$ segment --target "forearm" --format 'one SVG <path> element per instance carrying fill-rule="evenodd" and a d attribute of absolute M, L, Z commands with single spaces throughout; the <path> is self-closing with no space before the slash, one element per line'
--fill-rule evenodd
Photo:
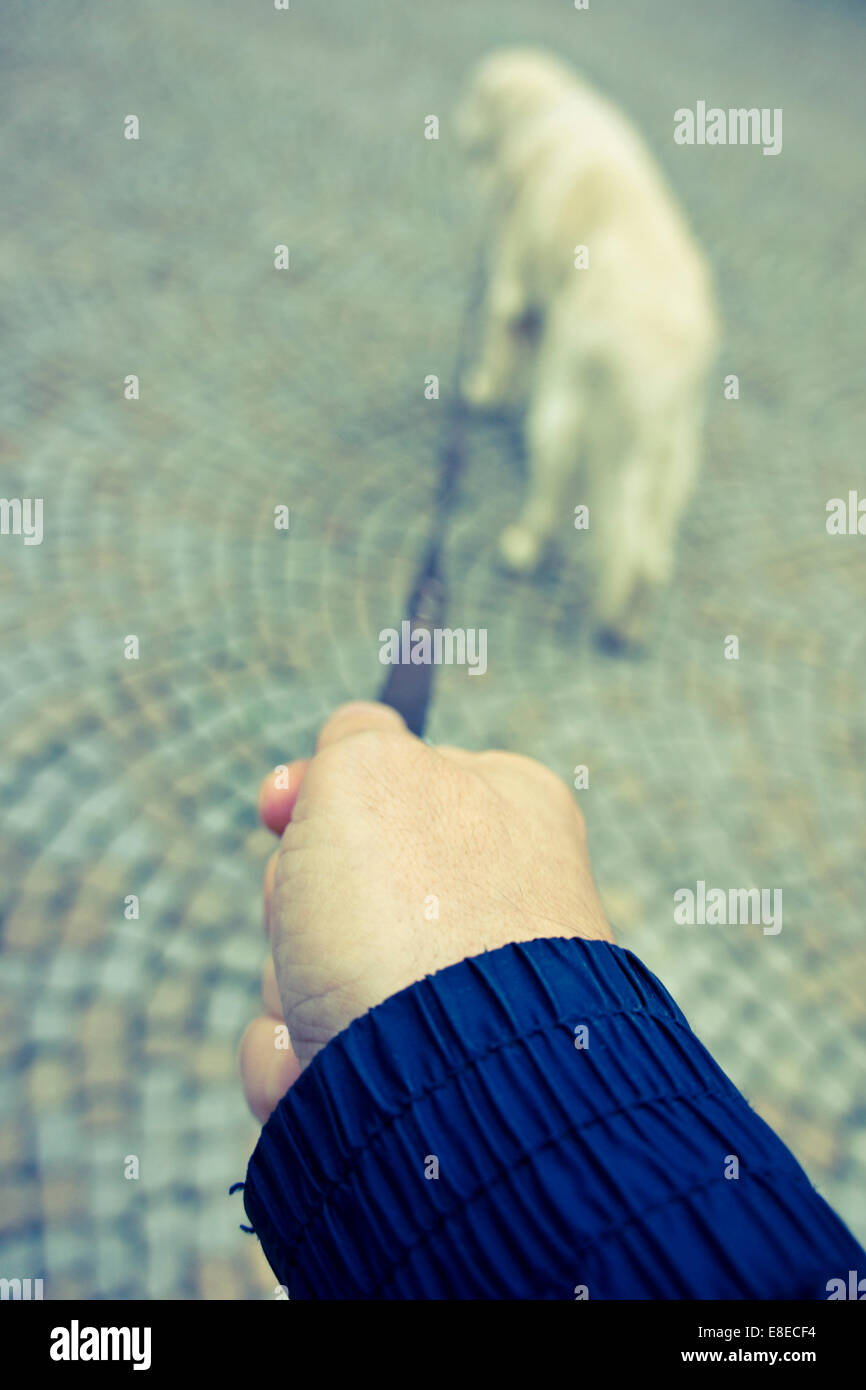
<path fill-rule="evenodd" d="M 315 1058 L 266 1124 L 246 1175 L 245 1206 L 275 1274 L 296 1298 L 824 1298 L 827 1280 L 866 1266 L 865 1254 L 812 1186 L 782 1142 L 754 1113 L 702 1047 L 669 994 L 634 956 L 605 942 L 553 939 L 514 945 L 455 965 L 388 999 L 331 1041 Z"/>

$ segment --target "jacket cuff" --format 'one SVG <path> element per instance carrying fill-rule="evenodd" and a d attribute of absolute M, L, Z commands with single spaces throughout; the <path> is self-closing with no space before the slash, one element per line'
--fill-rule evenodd
<path fill-rule="evenodd" d="M 630 952 L 605 942 L 555 938 L 512 944 L 453 965 L 391 997 L 351 1024 L 317 1055 L 267 1121 L 249 1164 L 243 1199 L 269 1264 L 292 1298 L 669 1298 L 821 1297 L 822 1280 L 844 1271 L 823 1267 L 859 1249 L 775 1134 L 759 1119 L 692 1033 L 682 1012 L 658 980 Z M 731 1180 L 730 1158 L 737 1159 L 738 1178 Z"/>

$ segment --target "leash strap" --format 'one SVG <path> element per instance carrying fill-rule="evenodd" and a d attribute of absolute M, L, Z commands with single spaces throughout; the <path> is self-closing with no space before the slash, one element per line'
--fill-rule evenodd
<path fill-rule="evenodd" d="M 465 466 L 467 452 L 466 435 L 467 409 L 460 390 L 466 362 L 471 323 L 479 307 L 484 281 L 482 258 L 480 254 L 472 286 L 464 311 L 454 376 L 441 443 L 438 452 L 439 461 L 433 520 L 425 552 L 418 566 L 406 605 L 412 632 L 424 629 L 430 632 L 443 626 L 448 604 L 448 593 L 442 558 L 447 525 L 457 500 L 460 479 Z M 422 737 L 432 694 L 434 665 L 430 664 L 398 664 L 391 666 L 378 699 L 400 713 L 412 733 Z"/>

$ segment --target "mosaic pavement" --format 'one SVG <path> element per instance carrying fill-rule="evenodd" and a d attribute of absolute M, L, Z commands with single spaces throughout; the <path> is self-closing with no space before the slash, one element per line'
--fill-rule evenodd
<path fill-rule="evenodd" d="M 583 798 L 598 880 L 619 938 L 663 978 L 706 1043 L 861 1239 L 866 1239 L 866 1042 L 864 608 L 866 539 L 826 535 L 825 501 L 865 485 L 859 383 L 866 290 L 860 165 L 866 23 L 858 4 L 747 4 L 628 3 L 577 13 L 566 0 L 473 0 L 473 5 L 294 0 L 289 13 L 222 0 L 153 0 L 147 5 L 7 1 L 0 64 L 3 206 L 0 224 L 0 316 L 5 344 L 0 443 L 4 496 L 45 497 L 43 545 L 3 537 L 0 574 L 4 944 L 0 999 L 4 1275 L 44 1277 L 46 1298 L 271 1298 L 274 1283 L 227 1187 L 241 1176 L 256 1135 L 235 1079 L 235 1044 L 256 1002 L 263 953 L 258 885 L 270 838 L 256 826 L 254 791 L 268 766 L 308 751 L 316 726 L 337 701 L 377 691 L 379 629 L 397 623 L 429 514 L 441 402 L 424 400 L 424 377 L 449 376 L 476 221 L 473 195 L 448 126 L 465 67 L 494 44 L 532 40 L 571 56 L 639 121 L 709 250 L 726 324 L 702 483 L 683 530 L 678 573 L 645 660 L 612 660 L 594 649 L 582 621 L 585 578 L 574 554 L 536 584 L 504 580 L 492 563 L 496 533 L 518 506 L 522 462 L 514 430 L 502 421 L 472 424 L 470 469 L 447 545 L 454 625 L 488 627 L 489 674 L 441 671 L 428 733 L 435 740 L 529 751 L 568 778 L 577 763 L 591 768 Z M 699 99 L 784 108 L 785 150 L 676 148 L 671 112 Z M 696 883 L 783 888 L 784 930 L 675 926 L 672 893 Z M 740 401 L 722 399 L 724 373 L 740 375 Z M 273 270 L 275 244 L 291 247 L 290 272 Z M 441 116 L 440 141 L 423 140 L 426 114 Z M 140 116 L 140 141 L 121 138 L 126 114 Z M 277 504 L 292 509 L 288 535 L 271 524 Z M 723 660 L 723 639 L 738 634 L 740 661 Z M 135 372 L 142 398 L 124 400 L 123 377 Z M 123 1178 L 126 1155 L 140 1158 L 139 1180 Z M 128 634 L 139 637 L 140 659 L 123 659 Z M 123 916 L 129 894 L 140 898 L 139 920 Z"/>

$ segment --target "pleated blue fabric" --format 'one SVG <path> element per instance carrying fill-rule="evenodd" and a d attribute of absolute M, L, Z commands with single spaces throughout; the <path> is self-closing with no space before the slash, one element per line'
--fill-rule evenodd
<path fill-rule="evenodd" d="M 604 942 L 553 938 L 509 945 L 454 965 L 393 996 L 352 1024 L 319 1053 L 264 1126 L 245 1178 L 244 1205 L 271 1267 L 293 1299 L 826 1299 L 828 1281 L 866 1272 L 866 1253 L 815 1189 L 780 1138 L 759 1118 L 704 1048 L 664 986 L 632 953 Z"/>

